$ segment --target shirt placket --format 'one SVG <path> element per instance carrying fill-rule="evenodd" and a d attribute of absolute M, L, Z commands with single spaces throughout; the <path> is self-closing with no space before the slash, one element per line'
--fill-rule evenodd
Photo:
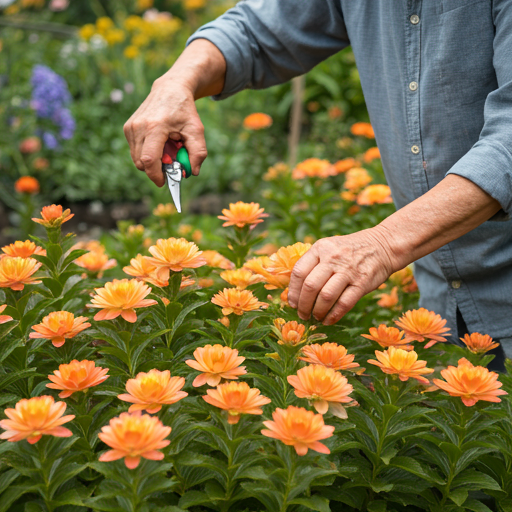
<path fill-rule="evenodd" d="M 406 88 L 406 106 L 409 148 L 409 168 L 416 197 L 423 195 L 429 190 L 428 176 L 427 172 L 428 164 L 423 149 L 421 133 L 420 103 L 421 81 L 420 77 L 421 61 L 421 39 L 422 15 L 421 10 L 422 0 L 407 0 L 407 16 L 405 29 L 406 67 L 406 78 L 407 82 L 400 85 Z M 479 315 L 473 299 L 469 291 L 460 278 L 451 249 L 448 244 L 435 252 L 435 256 L 448 283 L 450 299 L 445 316 L 450 325 L 456 325 L 456 309 L 459 308 L 468 325 L 473 320 L 479 319 Z M 455 332 L 451 336 L 457 341 Z"/>

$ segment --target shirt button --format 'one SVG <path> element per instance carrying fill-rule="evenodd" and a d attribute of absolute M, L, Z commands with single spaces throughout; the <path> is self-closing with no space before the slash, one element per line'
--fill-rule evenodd
<path fill-rule="evenodd" d="M 412 91 L 416 91 L 418 87 L 418 83 L 414 81 L 409 84 L 409 89 Z"/>
<path fill-rule="evenodd" d="M 419 146 L 415 145 L 414 144 L 411 148 L 411 152 L 414 154 L 418 154 L 420 151 L 420 150 Z"/>
<path fill-rule="evenodd" d="M 461 286 L 461 281 L 459 280 L 453 280 L 451 283 L 452 288 L 455 289 L 459 289 Z"/>
<path fill-rule="evenodd" d="M 410 16 L 410 22 L 414 25 L 418 24 L 420 20 L 419 16 L 415 14 Z"/>

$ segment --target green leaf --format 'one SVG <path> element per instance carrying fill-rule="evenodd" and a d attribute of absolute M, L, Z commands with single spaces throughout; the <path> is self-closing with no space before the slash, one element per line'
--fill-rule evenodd
<path fill-rule="evenodd" d="M 23 495 L 27 493 L 34 492 L 38 487 L 30 485 L 29 481 L 26 481 L 25 485 L 10 486 L 5 492 L 1 494 L 0 499 L 0 512 L 8 512 L 12 504 L 17 500 Z"/>
<path fill-rule="evenodd" d="M 312 510 L 319 512 L 330 512 L 331 510 L 329 506 L 329 500 L 317 494 L 313 495 L 314 496 L 303 498 L 297 498 L 288 502 L 290 504 L 300 505 Z"/>
<path fill-rule="evenodd" d="M 483 489 L 496 490 L 501 490 L 500 485 L 493 478 L 486 474 L 472 469 L 467 469 L 456 476 L 452 482 L 452 488 L 463 487 L 467 487 L 471 490 L 479 490 Z"/>
<path fill-rule="evenodd" d="M 470 498 L 469 498 L 464 502 L 464 506 L 465 510 L 468 510 L 472 512 L 494 512 L 489 508 L 483 503 L 474 499 Z M 508 509 L 504 509 L 502 510 L 506 510 Z"/>
<path fill-rule="evenodd" d="M 383 464 L 389 465 L 390 462 L 395 456 L 398 450 L 392 447 L 387 447 L 381 455 L 381 460 L 385 463 Z"/>
<path fill-rule="evenodd" d="M 61 269 L 64 270 L 68 267 L 69 264 L 83 255 L 88 253 L 88 251 L 86 250 L 81 249 L 77 249 L 72 251 L 65 257 L 65 258 L 62 263 Z"/>
<path fill-rule="evenodd" d="M 466 500 L 468 496 L 468 492 L 466 489 L 458 488 L 460 489 L 455 489 L 450 492 L 448 496 L 456 505 L 461 506 L 463 505 Z"/>
<path fill-rule="evenodd" d="M 48 243 L 46 246 L 47 256 L 54 265 L 57 266 L 59 261 L 62 256 L 62 249 L 59 244 Z"/>
<path fill-rule="evenodd" d="M 368 504 L 367 509 L 368 512 L 386 512 L 387 508 L 387 506 L 386 501 L 380 500 L 376 500 L 378 501 L 373 501 Z"/>
<path fill-rule="evenodd" d="M 185 493 L 179 500 L 178 505 L 180 508 L 187 509 L 193 506 L 200 505 L 211 502 L 211 499 L 207 493 L 200 491 L 193 490 Z"/>
<path fill-rule="evenodd" d="M 57 298 L 58 297 L 62 294 L 63 288 L 62 284 L 57 280 L 53 278 L 43 278 L 42 281 L 45 286 L 49 289 L 53 296 Z"/>
<path fill-rule="evenodd" d="M 400 468 L 433 484 L 444 485 L 445 483 L 436 473 L 429 468 L 421 464 L 415 459 L 411 457 L 399 456 L 391 460 L 390 466 Z"/>
<path fill-rule="evenodd" d="M 371 486 L 372 490 L 376 493 L 385 492 L 389 492 L 393 489 L 394 485 L 394 484 L 381 481 L 377 480 L 374 480 L 371 484 Z"/>

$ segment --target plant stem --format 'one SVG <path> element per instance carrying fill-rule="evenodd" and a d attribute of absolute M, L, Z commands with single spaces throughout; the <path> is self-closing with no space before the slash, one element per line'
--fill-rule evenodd
<path fill-rule="evenodd" d="M 287 459 L 286 463 L 288 471 L 286 484 L 285 489 L 283 496 L 283 500 L 281 505 L 280 512 L 286 512 L 288 508 L 288 497 L 290 493 L 295 471 L 296 457 L 294 452 L 294 448 L 290 446 L 291 447 L 287 447 L 289 452 L 289 456 Z"/>

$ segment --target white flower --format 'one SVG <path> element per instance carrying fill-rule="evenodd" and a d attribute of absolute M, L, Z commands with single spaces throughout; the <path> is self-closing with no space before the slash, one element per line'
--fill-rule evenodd
<path fill-rule="evenodd" d="M 110 98 L 113 103 L 120 103 L 123 99 L 123 95 L 124 97 L 123 91 L 119 89 L 113 89 L 110 94 Z"/>
<path fill-rule="evenodd" d="M 132 94 L 134 91 L 135 87 L 133 83 L 129 82 L 124 85 L 124 91 L 128 94 Z"/>

